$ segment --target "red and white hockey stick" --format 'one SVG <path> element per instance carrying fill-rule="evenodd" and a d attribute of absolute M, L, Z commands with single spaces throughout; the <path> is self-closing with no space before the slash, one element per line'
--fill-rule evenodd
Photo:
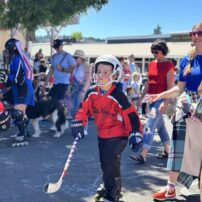
<path fill-rule="evenodd" d="M 44 185 L 43 189 L 44 193 L 52 193 L 57 192 L 60 188 L 62 184 L 64 177 L 66 174 L 70 164 L 71 160 L 72 157 L 74 152 L 75 152 L 76 146 L 79 140 L 79 139 L 77 136 L 74 141 L 68 157 L 66 162 L 61 176 L 58 181 L 59 182 L 53 183 L 48 183 Z"/>

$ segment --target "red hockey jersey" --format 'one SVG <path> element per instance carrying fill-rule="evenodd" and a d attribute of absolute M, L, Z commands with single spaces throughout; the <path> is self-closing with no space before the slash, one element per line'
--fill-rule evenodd
<path fill-rule="evenodd" d="M 100 94 L 100 87 L 96 86 L 91 87 L 87 92 L 83 101 L 80 105 L 75 117 L 76 120 L 82 120 L 83 124 L 85 125 L 88 119 L 88 116 L 93 116 L 98 130 L 98 136 L 101 138 L 108 138 L 124 136 L 127 136 L 132 132 L 130 131 L 142 133 L 142 128 L 140 120 L 138 115 L 135 109 L 129 102 L 125 94 L 118 89 L 115 85 L 111 85 L 113 86 L 103 95 Z"/>

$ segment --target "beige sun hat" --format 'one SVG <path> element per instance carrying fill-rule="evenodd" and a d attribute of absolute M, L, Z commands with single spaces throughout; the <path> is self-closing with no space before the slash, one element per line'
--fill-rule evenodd
<path fill-rule="evenodd" d="M 77 57 L 81 58 L 85 60 L 86 58 L 86 56 L 83 50 L 76 50 L 74 53 L 73 57 Z"/>

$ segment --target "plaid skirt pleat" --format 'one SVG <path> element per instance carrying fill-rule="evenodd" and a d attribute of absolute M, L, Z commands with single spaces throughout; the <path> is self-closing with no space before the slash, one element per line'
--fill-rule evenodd
<path fill-rule="evenodd" d="M 186 173 L 182 172 L 181 171 L 178 177 L 177 182 L 178 182 L 188 188 L 190 187 L 192 183 L 196 178 L 196 177 Z"/>
<path fill-rule="evenodd" d="M 193 103 L 197 103 L 200 97 L 199 93 L 197 92 L 186 91 L 187 94 L 189 95 L 192 102 Z"/>
<path fill-rule="evenodd" d="M 178 121 L 173 123 L 173 130 L 172 137 L 171 141 L 169 155 L 168 157 L 167 168 L 170 172 L 171 171 L 179 172 L 181 168 L 182 162 L 183 157 L 185 140 L 186 130 L 186 123 L 185 119 L 182 119 Z"/>

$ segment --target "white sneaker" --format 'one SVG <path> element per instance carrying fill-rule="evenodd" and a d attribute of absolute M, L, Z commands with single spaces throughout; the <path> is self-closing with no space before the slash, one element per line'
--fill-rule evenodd
<path fill-rule="evenodd" d="M 84 130 L 84 135 L 87 136 L 88 134 L 88 132 L 85 128 Z"/>

